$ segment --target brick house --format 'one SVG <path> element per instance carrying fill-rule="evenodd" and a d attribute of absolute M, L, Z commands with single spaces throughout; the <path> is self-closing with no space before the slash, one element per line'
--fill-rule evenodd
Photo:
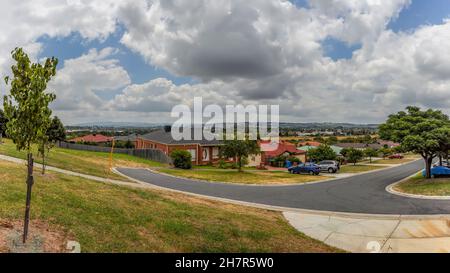
<path fill-rule="evenodd" d="M 260 141 L 259 143 L 261 154 L 259 155 L 251 156 L 249 159 L 249 166 L 256 166 L 269 165 L 272 159 L 281 156 L 290 156 L 298 158 L 302 162 L 306 162 L 306 156 L 307 152 L 303 150 L 298 149 L 295 145 L 285 141 L 281 141 L 280 143 L 273 143 L 270 141 Z"/>
<path fill-rule="evenodd" d="M 103 143 L 107 143 L 112 142 L 113 138 L 99 134 L 90 134 L 92 135 L 88 135 L 71 139 L 69 142 L 78 143 L 96 143 L 98 144 Z"/>
<path fill-rule="evenodd" d="M 135 144 L 136 149 L 157 149 L 169 156 L 174 150 L 185 150 L 191 153 L 192 157 L 192 163 L 195 165 L 205 165 L 217 163 L 219 159 L 220 146 L 222 146 L 224 142 L 216 140 L 210 141 L 205 139 L 201 140 L 182 140 L 178 141 L 173 139 L 170 130 L 158 130 L 145 135 L 139 136 L 136 139 Z"/>

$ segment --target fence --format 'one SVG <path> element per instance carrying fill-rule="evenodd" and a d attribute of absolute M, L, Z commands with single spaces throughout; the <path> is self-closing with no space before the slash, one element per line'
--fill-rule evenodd
<path fill-rule="evenodd" d="M 154 149 L 134 149 L 114 148 L 114 153 L 119 154 L 125 154 L 154 161 L 168 164 L 171 163 L 171 159 L 165 154 L 162 151 Z M 112 148 L 106 147 L 80 144 L 61 142 L 57 145 L 61 148 L 67 149 L 87 151 L 98 152 L 110 153 Z"/>

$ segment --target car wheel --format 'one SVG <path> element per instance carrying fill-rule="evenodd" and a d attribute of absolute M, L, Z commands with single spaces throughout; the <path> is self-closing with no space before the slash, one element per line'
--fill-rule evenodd
<path fill-rule="evenodd" d="M 332 168 L 329 168 L 328 171 L 329 173 L 333 173 L 336 171 Z"/>

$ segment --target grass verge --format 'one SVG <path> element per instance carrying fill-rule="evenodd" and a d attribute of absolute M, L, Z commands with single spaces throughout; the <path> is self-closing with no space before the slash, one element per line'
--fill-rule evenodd
<path fill-rule="evenodd" d="M 450 196 L 450 178 L 441 178 L 425 179 L 420 172 L 417 175 L 403 182 L 396 185 L 394 189 L 400 192 L 412 194 L 422 195 L 429 196 Z"/>
<path fill-rule="evenodd" d="M 203 170 L 199 169 L 189 170 L 171 169 L 166 168 L 157 170 L 160 172 L 176 176 L 207 181 L 216 182 L 238 183 L 247 184 L 296 184 L 324 180 L 331 177 L 304 175 L 295 175 L 280 171 L 279 172 L 273 171 L 247 171 L 239 172 L 236 170 Z"/>
<path fill-rule="evenodd" d="M 362 165 L 343 165 L 340 170 L 339 173 L 358 173 L 372 171 L 381 169 L 386 168 L 381 166 Z"/>
<path fill-rule="evenodd" d="M 81 243 L 82 252 L 298 252 L 334 252 L 338 250 L 308 237 L 297 231 L 287 223 L 280 213 L 218 202 L 164 191 L 133 189 L 124 187 L 94 182 L 80 178 L 50 172 L 44 176 L 36 174 L 31 211 L 31 219 L 47 222 L 51 228 L 63 229 L 64 234 Z M 0 220 L 15 221 L 22 219 L 24 209 L 26 171 L 24 166 L 0 161 Z"/>

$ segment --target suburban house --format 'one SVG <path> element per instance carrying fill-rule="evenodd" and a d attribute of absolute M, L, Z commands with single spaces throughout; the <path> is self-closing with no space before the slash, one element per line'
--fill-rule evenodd
<path fill-rule="evenodd" d="M 76 143 L 98 143 L 96 144 L 112 142 L 113 140 L 113 138 L 99 134 L 92 134 L 88 135 L 71 139 L 69 142 Z"/>
<path fill-rule="evenodd" d="M 343 148 L 333 145 L 330 145 L 330 148 L 338 155 L 340 155 Z M 318 148 L 318 146 L 300 146 L 302 147 L 298 147 L 298 149 L 303 150 L 307 152 L 311 151 L 310 150 Z"/>
<path fill-rule="evenodd" d="M 249 159 L 249 166 L 256 166 L 269 165 L 272 159 L 281 156 L 291 156 L 295 157 L 299 159 L 303 162 L 306 162 L 306 151 L 301 150 L 297 149 L 295 145 L 288 142 L 282 141 L 279 143 L 268 141 L 260 141 L 259 144 L 261 152 L 260 155 L 251 156 Z"/>
<path fill-rule="evenodd" d="M 192 157 L 192 161 L 194 165 L 206 165 L 215 163 L 220 159 L 219 156 L 220 146 L 222 146 L 224 142 L 217 140 L 212 140 L 212 141 L 204 139 L 200 140 L 174 140 L 171 134 L 170 130 L 159 130 L 140 136 L 136 136 L 135 149 L 156 149 L 161 151 L 168 156 L 175 150 L 185 150 L 191 153 Z"/>

